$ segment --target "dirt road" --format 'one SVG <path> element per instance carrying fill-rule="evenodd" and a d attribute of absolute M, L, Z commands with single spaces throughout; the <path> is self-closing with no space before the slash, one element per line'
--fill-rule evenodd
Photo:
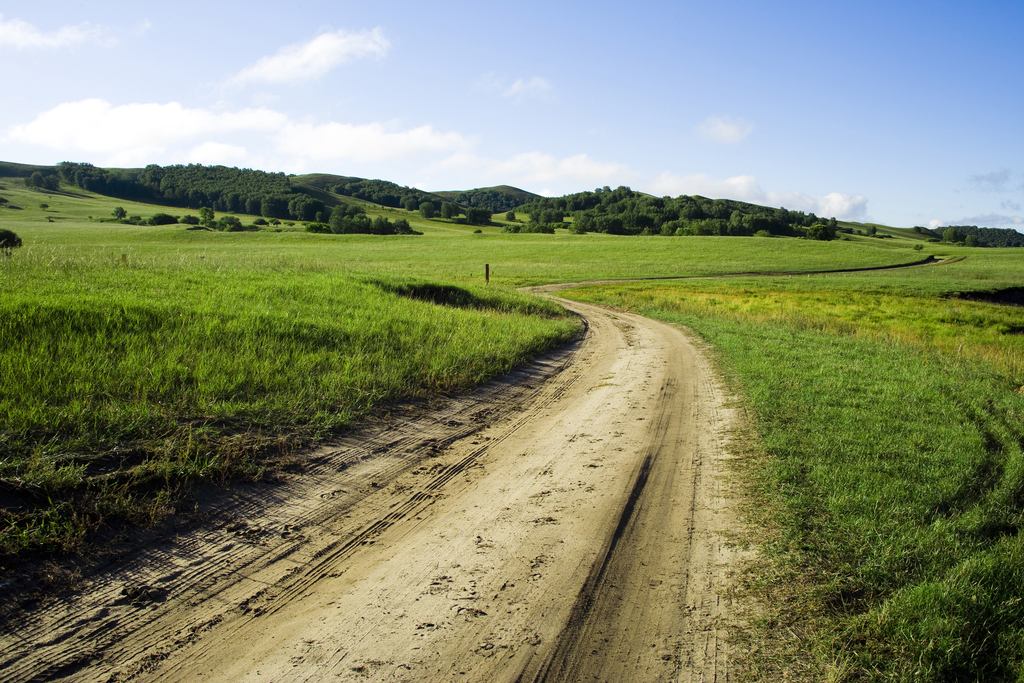
<path fill-rule="evenodd" d="M 581 342 L 437 411 L 398 415 L 311 456 L 309 473 L 280 485 L 242 487 L 219 506 L 233 517 L 125 558 L 119 571 L 90 579 L 80 597 L 37 609 L 0 635 L 0 681 L 275 681 L 365 680 L 388 681 L 727 681 L 730 677 L 728 586 L 738 553 L 724 540 L 738 524 L 725 472 L 733 414 L 699 344 L 676 328 L 637 316 L 565 301 L 589 326 Z"/>

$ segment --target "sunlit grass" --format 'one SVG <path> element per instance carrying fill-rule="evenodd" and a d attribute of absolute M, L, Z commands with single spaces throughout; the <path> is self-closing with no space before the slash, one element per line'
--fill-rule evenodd
<path fill-rule="evenodd" d="M 620 306 L 692 328 L 714 345 L 752 412 L 763 458 L 751 458 L 752 519 L 777 531 L 760 548 L 768 560 L 751 579 L 750 593 L 766 597 L 760 642 L 745 663 L 769 681 L 800 673 L 813 679 L 898 681 L 1017 680 L 1024 665 L 1024 552 L 1018 533 L 1024 520 L 1024 394 L 1019 330 L 1024 323 L 1024 309 L 918 295 L 898 296 L 888 292 L 891 276 L 868 278 L 787 278 L 776 281 L 699 281 L 602 286 L 567 292 L 571 298 Z M 929 291 L 928 281 L 917 283 L 918 291 Z"/>
<path fill-rule="evenodd" d="M 578 325 L 555 305 L 502 287 L 460 286 L 458 306 L 440 305 L 397 294 L 409 278 L 362 278 L 340 275 L 317 265 L 289 264 L 273 259 L 144 259 L 130 255 L 82 256 L 72 250 L 25 250 L 0 265 L 0 480 L 19 497 L 36 504 L 103 493 L 92 511 L 99 518 L 112 497 L 139 496 L 138 488 L 259 473 L 261 449 L 282 451 L 347 426 L 371 409 L 390 402 L 464 390 L 503 372 L 574 335 Z M 0 542 L 13 551 L 62 506 L 46 504 L 24 515 L 6 513 L 10 527 L 0 531 Z"/>

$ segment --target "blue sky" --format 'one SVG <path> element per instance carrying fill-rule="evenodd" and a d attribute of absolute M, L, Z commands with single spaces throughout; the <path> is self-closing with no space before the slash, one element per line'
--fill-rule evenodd
<path fill-rule="evenodd" d="M 288 3 L 146 2 L 56 2 L 0 6 L 0 46 L 4 93 L 0 116 L 0 160 L 50 165 L 67 159 L 109 166 L 186 163 L 217 163 L 293 173 L 318 172 L 386 179 L 432 191 L 506 184 L 549 195 L 624 184 L 656 195 L 703 194 L 899 226 L 961 224 L 1024 228 L 1024 2 L 669 2 L 511 3 L 294 0 Z"/>

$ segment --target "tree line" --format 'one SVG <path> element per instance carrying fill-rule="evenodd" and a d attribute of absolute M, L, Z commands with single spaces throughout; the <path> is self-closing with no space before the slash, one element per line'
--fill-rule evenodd
<path fill-rule="evenodd" d="M 1024 247 L 1024 234 L 1010 228 L 992 228 L 961 225 L 957 226 L 947 226 L 938 231 L 919 226 L 914 226 L 914 231 L 950 243 L 962 243 L 968 246 L 976 246 L 996 248 L 1003 247 Z"/>
<path fill-rule="evenodd" d="M 712 200 L 701 196 L 655 197 L 634 191 L 624 186 L 613 190 L 607 187 L 555 198 L 542 198 L 521 206 L 517 210 L 530 214 L 530 225 L 562 226 L 576 233 L 596 232 L 625 235 L 720 235 L 747 236 L 760 234 L 809 237 L 813 239 L 834 239 L 837 229 L 835 217 L 825 221 L 814 214 L 788 210 L 784 208 L 775 209 L 733 200 L 718 199 Z M 565 222 L 567 217 L 573 218 L 571 224 Z"/>

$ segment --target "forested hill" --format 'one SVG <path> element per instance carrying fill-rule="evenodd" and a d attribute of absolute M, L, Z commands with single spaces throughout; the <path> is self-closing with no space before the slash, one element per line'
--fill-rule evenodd
<path fill-rule="evenodd" d="M 292 185 L 284 173 L 268 173 L 263 171 L 196 164 L 166 166 L 150 165 L 142 169 L 103 169 L 84 163 L 63 162 L 56 167 L 61 180 L 100 194 L 132 200 L 194 209 L 209 207 L 216 211 L 242 213 L 270 217 L 311 221 L 327 213 L 327 204 L 321 199 L 312 197 Z"/>
<path fill-rule="evenodd" d="M 415 210 L 422 202 L 432 202 L 438 209 L 444 200 L 436 194 L 378 179 L 367 179 L 326 174 L 309 174 L 291 177 L 296 183 L 309 185 L 317 189 L 343 196 L 353 197 L 385 206 Z"/>
<path fill-rule="evenodd" d="M 734 200 L 710 199 L 701 196 L 655 197 L 623 187 L 612 190 L 605 186 L 592 192 L 583 192 L 556 198 L 541 198 L 521 206 L 516 210 L 529 213 L 531 224 L 548 225 L 562 223 L 568 215 L 573 219 L 570 229 L 575 232 L 597 232 L 615 234 L 712 235 L 753 235 L 760 232 L 778 235 L 806 235 L 828 240 L 835 236 L 836 222 L 834 218 L 824 221 L 814 214 L 767 207 Z"/>
<path fill-rule="evenodd" d="M 492 213 L 503 213 L 522 205 L 542 199 L 540 195 L 507 185 L 460 191 L 440 191 L 434 193 L 446 201 L 456 203 L 462 206 L 471 207 L 486 208 Z"/>

